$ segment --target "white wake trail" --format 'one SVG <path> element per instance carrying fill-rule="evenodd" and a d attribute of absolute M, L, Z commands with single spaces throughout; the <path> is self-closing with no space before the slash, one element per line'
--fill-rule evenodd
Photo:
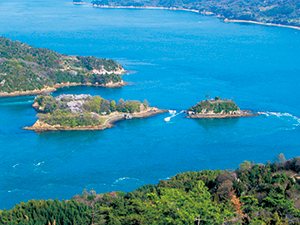
<path fill-rule="evenodd" d="M 176 110 L 169 110 L 169 113 L 172 115 L 170 117 L 166 117 L 164 120 L 164 121 L 168 122 L 172 119 L 171 118 L 175 117 L 184 112 L 184 110 L 183 110 L 178 113 L 177 112 Z"/>
<path fill-rule="evenodd" d="M 267 116 L 267 117 L 271 116 L 275 116 L 279 118 L 284 120 L 288 120 L 289 122 L 293 122 L 294 127 L 295 126 L 299 126 L 300 124 L 300 118 L 297 117 L 289 113 L 273 112 L 263 112 L 260 114 Z"/>

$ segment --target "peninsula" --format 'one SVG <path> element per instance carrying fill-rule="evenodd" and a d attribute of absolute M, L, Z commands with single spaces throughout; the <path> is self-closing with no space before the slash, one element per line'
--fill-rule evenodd
<path fill-rule="evenodd" d="M 95 57 L 71 56 L 58 53 L 45 48 L 36 48 L 18 41 L 13 41 L 4 37 L 0 37 L 0 97 L 4 97 L 26 95 L 36 95 L 45 92 L 52 92 L 61 87 L 86 85 L 91 86 L 114 87 L 121 87 L 128 84 L 122 80 L 121 76 L 125 71 L 121 65 L 111 59 L 104 59 Z"/>
<path fill-rule="evenodd" d="M 216 99 L 204 100 L 198 103 L 194 106 L 190 107 L 188 111 L 185 111 L 188 116 L 186 117 L 189 118 L 203 118 L 201 119 L 210 118 L 212 119 L 217 118 L 225 118 L 246 117 L 250 117 L 258 115 L 260 115 L 260 113 L 251 113 L 248 111 L 243 111 L 238 107 L 234 101 L 225 99 L 220 99 L 218 96 L 214 98 Z"/>
<path fill-rule="evenodd" d="M 33 106 L 39 113 L 37 122 L 33 126 L 22 128 L 28 130 L 32 130 L 41 132 L 46 131 L 75 130 L 102 130 L 113 127 L 114 122 L 125 119 L 140 118 L 144 118 L 163 113 L 169 110 L 162 110 L 155 107 L 149 107 L 148 101 L 144 99 L 143 103 L 133 100 L 124 101 L 123 98 L 116 103 L 114 100 L 110 101 L 104 99 L 99 96 L 84 95 L 86 94 L 78 95 L 64 94 L 54 98 L 50 95 L 40 95 L 35 98 Z"/>

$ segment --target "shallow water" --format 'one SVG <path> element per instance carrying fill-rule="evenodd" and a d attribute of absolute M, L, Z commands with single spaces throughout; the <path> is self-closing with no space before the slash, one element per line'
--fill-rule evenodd
<path fill-rule="evenodd" d="M 64 54 L 90 55 L 115 59 L 131 72 L 123 77 L 125 81 L 132 82 L 132 85 L 114 89 L 87 87 L 64 88 L 52 94 L 68 93 L 100 95 L 108 99 L 128 99 L 147 100 L 160 108 L 180 111 L 194 105 L 208 94 L 234 100 L 243 109 L 266 112 L 259 117 L 215 120 L 196 120 L 184 118 L 184 114 L 175 115 L 168 113 L 145 119 L 136 119 L 118 122 L 112 129 L 101 131 L 92 131 L 56 132 L 39 134 L 21 129 L 32 124 L 36 121 L 35 112 L 31 106 L 34 96 L 28 96 L 0 99 L 0 181 L 0 208 L 10 208 L 19 202 L 35 198 L 40 199 L 68 199 L 88 188 L 99 192 L 116 191 L 132 191 L 137 187 L 149 183 L 156 184 L 161 179 L 166 179 L 179 172 L 213 169 L 237 168 L 243 160 L 252 160 L 263 163 L 267 160 L 273 160 L 276 154 L 284 153 L 287 159 L 299 155 L 300 121 L 299 91 L 300 73 L 299 64 L 300 40 L 299 31 L 293 29 L 240 24 L 226 24 L 214 17 L 203 17 L 195 13 L 187 12 L 159 10 L 103 9 L 93 8 L 89 5 L 74 5 L 66 0 L 41 1 L 1 0 L 0 5 L 0 34 L 15 40 L 26 42 L 37 47 L 46 47 Z M 163 119 L 167 117 L 172 117 L 168 123 Z"/>

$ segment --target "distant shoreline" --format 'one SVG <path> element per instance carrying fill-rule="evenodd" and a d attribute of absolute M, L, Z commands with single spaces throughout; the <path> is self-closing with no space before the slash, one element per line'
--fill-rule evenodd
<path fill-rule="evenodd" d="M 153 9 L 164 10 L 181 11 L 186 11 L 199 13 L 199 10 L 189 9 L 179 8 L 181 9 L 174 7 L 159 7 L 143 6 L 103 6 L 95 4 L 91 4 L 93 7 L 98 8 L 106 8 L 123 9 Z"/>
<path fill-rule="evenodd" d="M 209 16 L 214 16 L 220 18 L 220 17 L 223 18 L 225 17 L 218 15 L 214 15 L 214 13 L 210 12 L 201 12 L 198 10 L 181 8 L 171 7 L 161 7 L 141 6 L 103 6 L 95 4 L 91 4 L 93 7 L 98 8 L 105 8 L 124 9 L 154 9 L 163 10 L 182 11 L 186 11 L 200 13 L 198 14 Z M 286 28 L 290 28 L 300 30 L 300 27 L 296 26 L 288 25 L 277 24 L 271 23 L 266 23 L 248 20 L 230 20 L 226 18 L 222 21 L 226 22 L 241 23 L 249 23 L 261 25 L 272 26 L 282 27 Z"/>
<path fill-rule="evenodd" d="M 300 27 L 288 25 L 277 24 L 271 23 L 266 23 L 254 21 L 248 20 L 234 20 L 224 19 L 225 24 L 226 22 L 241 23 L 248 23 L 261 25 L 272 26 L 282 27 L 295 29 L 300 30 Z"/>
<path fill-rule="evenodd" d="M 32 130 L 37 132 L 58 131 L 89 131 L 102 130 L 110 128 L 114 126 L 114 123 L 118 121 L 127 119 L 128 114 L 132 118 L 145 118 L 153 116 L 162 113 L 168 112 L 168 110 L 162 110 L 155 107 L 151 107 L 146 110 L 141 112 L 129 113 L 115 113 L 117 114 L 112 117 L 108 118 L 107 119 L 102 125 L 94 126 L 92 125 L 88 126 L 66 127 L 64 127 L 60 125 L 51 125 L 38 120 L 36 122 L 33 126 L 29 127 L 25 127 L 22 129 L 27 130 Z"/>

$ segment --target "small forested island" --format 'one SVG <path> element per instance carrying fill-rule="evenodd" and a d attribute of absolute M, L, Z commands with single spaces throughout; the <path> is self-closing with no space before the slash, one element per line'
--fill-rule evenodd
<path fill-rule="evenodd" d="M 101 130 L 112 127 L 114 122 L 125 119 L 140 118 L 144 118 L 166 112 L 168 110 L 162 110 L 155 107 L 149 107 L 149 102 L 145 99 L 142 104 L 140 101 L 132 100 L 125 101 L 122 99 L 116 103 L 114 100 L 110 101 L 104 99 L 99 96 L 93 96 L 84 94 L 80 95 L 62 94 L 55 98 L 48 94 L 38 95 L 34 100 L 33 107 L 39 112 L 37 121 L 33 126 L 22 128 L 27 130 L 42 131 L 76 130 Z"/>
<path fill-rule="evenodd" d="M 77 4 L 81 5 L 82 4 L 87 4 L 81 0 L 73 0 L 73 4 Z"/>
<path fill-rule="evenodd" d="M 248 111 L 243 111 L 238 107 L 234 101 L 226 99 L 220 99 L 220 97 L 216 96 L 215 99 L 205 100 L 202 101 L 198 103 L 194 106 L 189 108 L 186 112 L 187 116 L 187 118 L 224 118 L 245 117 L 250 117 L 258 115 L 260 115 L 260 113 L 251 113 Z"/>
<path fill-rule="evenodd" d="M 46 92 L 54 92 L 58 87 L 85 85 L 108 87 L 120 87 L 128 84 L 123 81 L 121 75 L 125 72 L 122 66 L 113 60 L 93 57 L 71 56 L 58 53 L 45 48 L 36 48 L 27 44 L 24 44 L 18 41 L 13 41 L 4 37 L 0 37 L 0 97 L 16 96 L 23 95 L 34 95 Z"/>
<path fill-rule="evenodd" d="M 166 181 L 161 180 L 157 185 L 148 184 L 138 188 L 134 191 L 126 193 L 118 191 L 110 192 L 103 194 L 98 194 L 94 191 L 83 190 L 82 195 L 76 195 L 70 200 L 31 200 L 26 203 L 21 202 L 11 209 L 0 211 L 0 224 L 6 225 L 19 224 L 27 225 L 34 224 L 52 225 L 73 224 L 105 224 L 109 225 L 148 224 L 185 224 L 189 225 L 208 224 L 212 225 L 241 224 L 266 225 L 300 225 L 300 156 L 286 161 L 284 154 L 280 154 L 274 163 L 258 164 L 246 160 L 235 170 L 205 170 L 198 172 L 192 172 L 180 173 Z"/>
<path fill-rule="evenodd" d="M 140 0 L 93 0 L 91 4 L 95 7 L 112 7 L 119 8 L 117 7 L 140 8 L 156 8 L 176 10 L 186 10 L 198 12 L 204 15 L 216 16 L 219 17 L 226 18 L 226 21 L 241 22 L 245 21 L 250 22 L 255 22 L 269 25 L 274 24 L 288 26 L 297 26 L 293 28 L 300 28 L 300 2 L 297 0 L 264 0 L 266 1 L 258 0 L 237 1 L 223 0 L 178 0 L 174 1 L 170 0 L 150 0 L 146 1 Z"/>

